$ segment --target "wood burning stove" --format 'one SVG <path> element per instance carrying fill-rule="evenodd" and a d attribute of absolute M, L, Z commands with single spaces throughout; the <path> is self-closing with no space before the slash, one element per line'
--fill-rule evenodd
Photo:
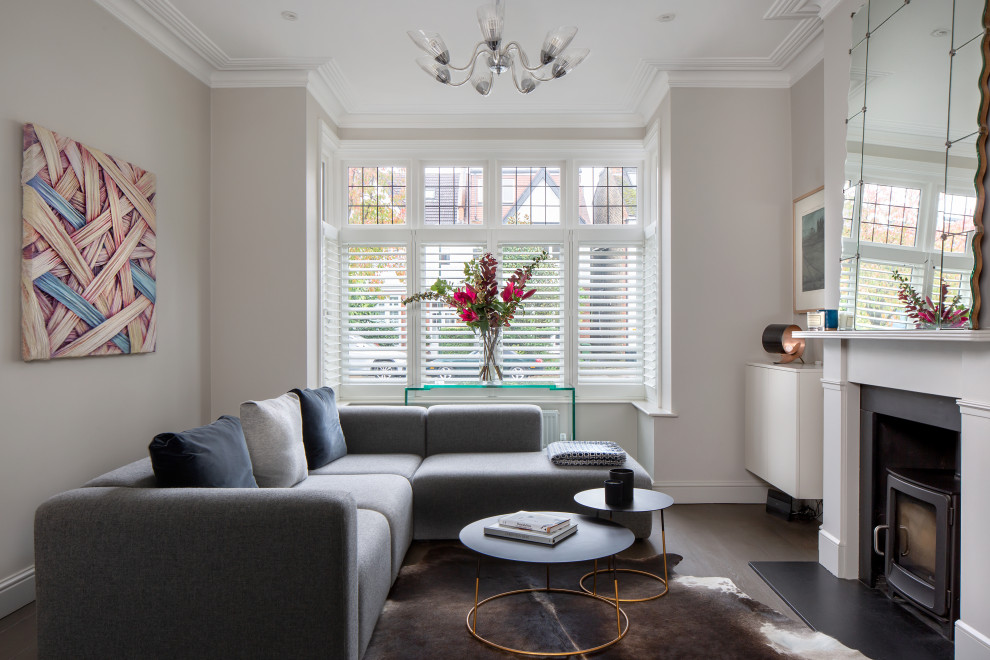
<path fill-rule="evenodd" d="M 959 507 L 959 477 L 953 470 L 905 469 L 887 469 L 887 524 L 877 525 L 874 530 L 874 550 L 883 556 L 887 586 L 892 593 L 899 595 L 945 624 L 951 624 L 958 616 L 958 555 L 959 539 L 957 519 Z M 880 537 L 886 531 L 882 549 Z"/>

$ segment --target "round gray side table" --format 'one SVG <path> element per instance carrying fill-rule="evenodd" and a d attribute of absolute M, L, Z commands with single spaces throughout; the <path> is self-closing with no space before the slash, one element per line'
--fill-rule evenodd
<path fill-rule="evenodd" d="M 597 596 L 597 574 L 610 571 L 638 574 L 657 580 L 663 584 L 663 589 L 657 594 L 643 598 L 631 599 L 620 599 L 616 596 L 617 602 L 642 602 L 657 599 L 667 594 L 669 590 L 664 520 L 664 510 L 674 503 L 673 498 L 666 494 L 652 490 L 635 488 L 633 499 L 630 503 L 622 505 L 610 505 L 605 502 L 604 487 L 578 492 L 574 497 L 575 502 L 598 511 L 608 511 L 610 521 L 614 512 L 660 512 L 663 568 L 663 577 L 653 573 L 632 569 L 618 569 L 614 567 L 615 558 L 611 556 L 612 568 L 598 569 L 596 559 L 594 572 L 583 575 L 579 583 L 584 592 Z M 584 583 L 588 577 L 593 577 L 593 587 L 589 590 Z"/>

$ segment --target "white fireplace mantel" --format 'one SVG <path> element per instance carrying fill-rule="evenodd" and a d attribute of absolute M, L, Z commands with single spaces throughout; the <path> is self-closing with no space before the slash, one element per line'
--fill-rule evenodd
<path fill-rule="evenodd" d="M 806 332 L 794 335 L 823 339 L 824 448 L 823 465 L 824 519 L 819 538 L 819 562 L 838 577 L 858 579 L 860 435 L 860 385 L 871 385 L 956 398 L 960 409 L 961 494 L 960 501 L 961 560 L 960 619 L 956 626 L 956 659 L 990 659 L 990 562 L 986 562 L 986 550 L 990 545 L 990 518 L 984 510 L 990 498 L 990 343 L 990 331 L 902 331 L 907 337 L 896 337 L 887 332 Z"/>

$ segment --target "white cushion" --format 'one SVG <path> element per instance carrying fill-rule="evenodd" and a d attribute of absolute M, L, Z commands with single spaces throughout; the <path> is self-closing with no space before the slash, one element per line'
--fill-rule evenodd
<path fill-rule="evenodd" d="M 302 420 L 299 400 L 296 394 L 290 392 L 277 398 L 260 401 L 247 401 L 240 405 L 240 418 L 251 461 L 255 479 L 259 487 L 292 487 L 306 478 L 308 469 L 302 435 Z"/>

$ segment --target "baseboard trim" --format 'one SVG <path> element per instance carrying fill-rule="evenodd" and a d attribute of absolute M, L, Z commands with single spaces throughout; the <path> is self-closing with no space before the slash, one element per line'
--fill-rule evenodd
<path fill-rule="evenodd" d="M 747 504 L 758 504 L 766 502 L 767 487 L 750 481 L 724 481 L 720 482 L 710 481 L 664 481 L 655 483 L 654 490 L 667 494 L 674 498 L 675 503 L 686 504 L 726 503 Z"/>
<path fill-rule="evenodd" d="M 962 620 L 957 620 L 955 626 L 955 660 L 990 660 L 990 637 L 973 628 Z"/>
<path fill-rule="evenodd" d="M 0 582 L 0 618 L 5 617 L 35 600 L 35 571 L 33 565 L 5 579 Z"/>

